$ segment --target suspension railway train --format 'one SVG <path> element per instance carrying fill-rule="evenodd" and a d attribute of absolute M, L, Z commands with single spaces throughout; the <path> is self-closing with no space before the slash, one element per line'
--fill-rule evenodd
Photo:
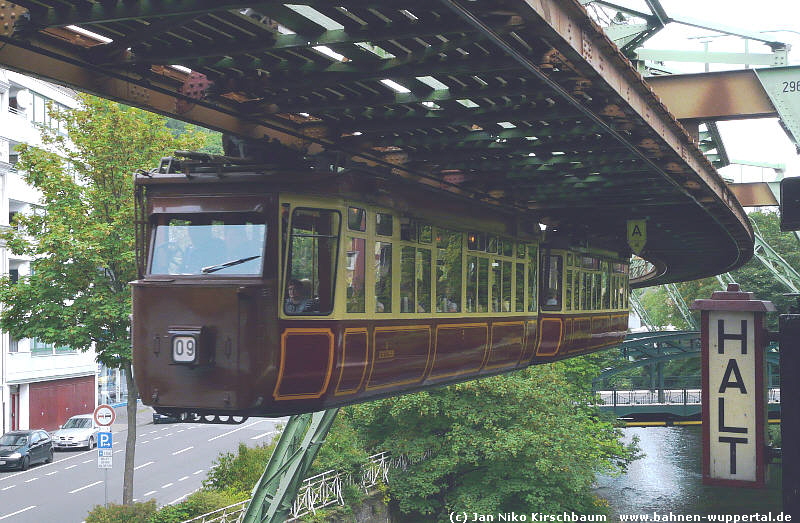
<path fill-rule="evenodd" d="M 403 182 L 347 171 L 334 174 L 207 165 L 166 158 L 158 170 L 137 176 L 137 250 L 141 277 L 133 283 L 133 334 L 135 374 L 143 402 L 171 415 L 279 416 L 314 411 L 500 373 L 590 352 L 622 342 L 628 322 L 628 254 L 562 243 L 519 214 Z"/>

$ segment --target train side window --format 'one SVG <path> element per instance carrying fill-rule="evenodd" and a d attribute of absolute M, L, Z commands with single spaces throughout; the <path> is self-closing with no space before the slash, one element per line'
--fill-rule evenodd
<path fill-rule="evenodd" d="M 503 251 L 500 253 L 504 256 L 510 257 L 513 256 L 513 242 L 507 239 L 503 239 L 498 252 Z"/>
<path fill-rule="evenodd" d="M 518 262 L 515 265 L 515 293 L 516 291 L 514 311 L 517 312 L 524 312 L 525 308 L 525 264 Z"/>
<path fill-rule="evenodd" d="M 392 236 L 393 232 L 393 217 L 391 214 L 381 213 L 376 213 L 376 234 L 383 236 Z"/>
<path fill-rule="evenodd" d="M 519 243 L 517 246 L 517 257 L 520 259 L 525 259 L 526 255 L 526 248 L 525 244 Z"/>
<path fill-rule="evenodd" d="M 542 260 L 542 280 L 543 284 L 542 297 L 542 308 L 545 310 L 560 310 L 562 303 L 562 295 L 561 291 L 562 283 L 563 257 L 559 255 L 545 255 Z"/>
<path fill-rule="evenodd" d="M 537 256 L 538 257 L 537 249 L 534 245 L 529 245 L 527 250 L 528 252 L 528 265 L 529 269 L 528 278 L 528 312 L 536 312 L 538 308 L 537 294 L 538 286 L 537 270 L 538 266 Z"/>
<path fill-rule="evenodd" d="M 501 291 L 502 289 L 502 281 L 503 277 L 502 270 L 502 261 L 497 259 L 491 259 L 492 272 L 492 277 L 491 288 L 492 292 L 491 307 L 491 312 L 500 312 L 502 308 L 502 304 L 503 296 Z"/>
<path fill-rule="evenodd" d="M 462 233 L 441 229 L 437 229 L 436 234 L 436 313 L 456 313 L 461 311 L 462 250 Z"/>
<path fill-rule="evenodd" d="M 430 250 L 426 249 L 403 246 L 401 252 L 400 313 L 425 313 L 430 311 L 431 255 Z"/>
<path fill-rule="evenodd" d="M 348 207 L 348 230 L 355 231 L 366 232 L 366 212 L 364 209 L 355 207 Z"/>
<path fill-rule="evenodd" d="M 467 246 L 468 250 L 477 251 L 486 251 L 486 234 L 479 232 L 470 232 L 467 236 Z"/>
<path fill-rule="evenodd" d="M 365 313 L 365 273 L 366 251 L 366 240 L 362 238 L 349 237 L 347 241 L 348 242 L 346 276 L 347 290 L 347 300 L 346 311 L 349 313 Z"/>
<path fill-rule="evenodd" d="M 603 272 L 601 274 L 602 281 L 601 286 L 602 299 L 602 303 L 601 307 L 604 309 L 609 309 L 611 306 L 610 301 L 610 297 L 611 291 L 607 264 L 605 264 Z"/>
<path fill-rule="evenodd" d="M 468 256 L 466 264 L 466 297 L 465 312 L 472 313 L 477 312 L 477 281 L 478 259 L 476 256 Z"/>
<path fill-rule="evenodd" d="M 497 236 L 493 235 L 489 235 L 488 237 L 486 251 L 490 253 L 497 253 L 498 241 L 498 240 Z"/>
<path fill-rule="evenodd" d="M 400 229 L 400 238 L 402 241 L 415 242 L 417 241 L 417 228 L 415 223 L 406 219 L 401 218 Z"/>
<path fill-rule="evenodd" d="M 338 247 L 338 240 L 341 218 L 339 211 L 323 209 L 295 208 L 292 214 L 288 264 L 286 283 L 286 297 L 284 308 L 285 314 L 304 314 L 319 315 L 329 314 L 333 308 L 334 288 Z M 290 297 L 290 286 L 294 287 L 294 291 Z"/>
<path fill-rule="evenodd" d="M 432 230 L 432 226 L 428 224 L 420 224 L 418 234 L 419 242 L 426 244 L 431 244 L 433 235 Z"/>
<path fill-rule="evenodd" d="M 565 310 L 569 311 L 572 310 L 573 289 L 572 282 L 573 271 L 569 269 L 566 272 L 565 298 Z"/>
<path fill-rule="evenodd" d="M 375 245 L 375 312 L 380 313 L 388 313 L 392 312 L 392 243 L 377 241 Z"/>

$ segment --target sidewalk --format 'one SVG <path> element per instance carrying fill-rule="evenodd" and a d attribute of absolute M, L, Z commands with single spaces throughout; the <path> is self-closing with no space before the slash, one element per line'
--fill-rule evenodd
<path fill-rule="evenodd" d="M 116 419 L 111 428 L 111 432 L 127 431 L 128 426 L 127 407 L 126 403 L 119 406 L 115 406 Z M 138 402 L 137 409 L 136 421 L 137 426 L 152 424 L 152 419 L 153 409 Z"/>

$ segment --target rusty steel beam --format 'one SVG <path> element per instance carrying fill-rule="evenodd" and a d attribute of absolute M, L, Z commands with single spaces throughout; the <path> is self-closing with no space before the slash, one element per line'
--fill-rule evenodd
<path fill-rule="evenodd" d="M 730 120 L 769 117 L 777 117 L 778 114 L 753 69 L 732 71 L 671 75 L 650 77 L 645 80 L 677 119 L 707 120 Z"/>
<path fill-rule="evenodd" d="M 747 207 L 778 206 L 779 204 L 774 191 L 767 182 L 752 182 L 750 183 L 735 183 L 729 184 L 729 187 L 736 196 L 742 206 Z"/>

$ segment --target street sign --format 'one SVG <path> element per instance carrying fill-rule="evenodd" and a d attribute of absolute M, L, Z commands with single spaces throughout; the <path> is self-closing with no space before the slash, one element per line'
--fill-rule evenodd
<path fill-rule="evenodd" d="M 98 436 L 97 443 L 98 449 L 111 449 L 113 444 L 112 439 L 112 432 L 99 432 L 97 436 Z"/>
<path fill-rule="evenodd" d="M 114 409 L 110 406 L 106 404 L 103 404 L 96 407 L 93 415 L 95 423 L 99 426 L 103 427 L 107 427 L 113 424 L 115 420 L 116 416 Z"/>
<path fill-rule="evenodd" d="M 98 448 L 98 468 L 104 469 L 108 469 L 112 468 L 113 460 L 113 451 L 110 449 L 102 449 Z"/>

